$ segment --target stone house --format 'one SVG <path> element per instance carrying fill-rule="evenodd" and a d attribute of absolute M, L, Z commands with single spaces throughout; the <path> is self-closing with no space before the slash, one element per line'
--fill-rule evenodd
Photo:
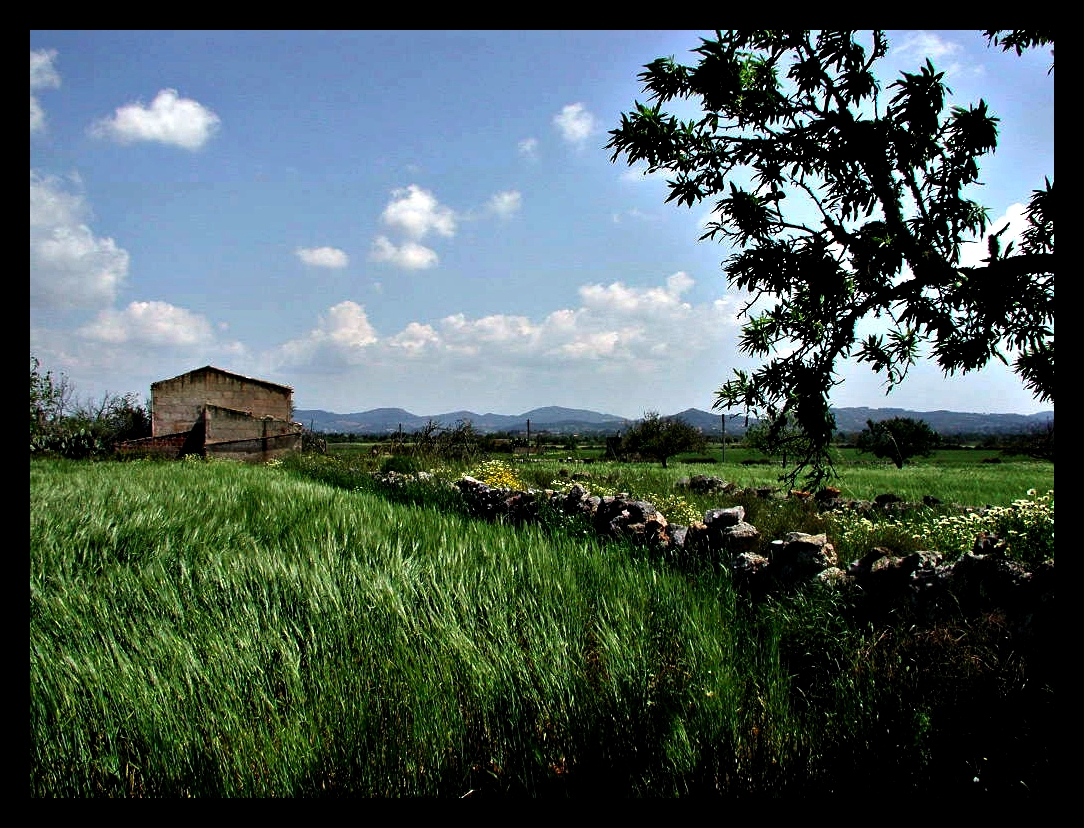
<path fill-rule="evenodd" d="M 253 462 L 263 462 L 301 448 L 303 425 L 293 422 L 292 387 L 242 375 L 211 366 L 205 366 L 172 378 L 151 384 L 152 437 L 123 444 L 121 451 L 183 456 L 188 454 L 222 457 Z"/>

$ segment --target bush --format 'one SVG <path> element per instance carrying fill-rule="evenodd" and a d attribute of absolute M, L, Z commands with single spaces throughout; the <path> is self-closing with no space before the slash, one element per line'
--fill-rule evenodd
<path fill-rule="evenodd" d="M 55 454 L 71 459 L 81 459 L 110 454 L 117 443 L 152 435 L 151 420 L 147 407 L 139 404 L 135 394 L 119 395 L 106 393 L 99 402 L 90 402 L 80 405 L 73 405 L 74 392 L 66 377 L 54 378 L 50 371 L 42 372 L 39 361 L 31 355 L 30 364 L 30 450 L 32 454 Z"/>
<path fill-rule="evenodd" d="M 381 466 L 380 471 L 383 474 L 393 473 L 406 474 L 413 474 L 422 470 L 422 465 L 419 460 L 412 456 L 406 455 L 394 455 L 385 459 Z"/>

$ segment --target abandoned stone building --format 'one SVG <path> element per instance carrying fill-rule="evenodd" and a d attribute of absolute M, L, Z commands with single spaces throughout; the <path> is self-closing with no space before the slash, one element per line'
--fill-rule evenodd
<path fill-rule="evenodd" d="M 125 443 L 121 450 L 131 453 L 164 454 L 170 456 L 196 455 L 222 457 L 252 462 L 263 462 L 301 448 L 303 425 L 293 422 L 292 387 L 242 375 L 211 366 L 204 366 L 176 377 L 151 384 L 152 437 Z"/>

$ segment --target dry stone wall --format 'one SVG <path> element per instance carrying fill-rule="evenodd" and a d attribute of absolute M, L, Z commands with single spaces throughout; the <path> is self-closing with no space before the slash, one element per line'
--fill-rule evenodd
<path fill-rule="evenodd" d="M 743 506 L 706 510 L 703 520 L 688 526 L 672 524 L 650 503 L 621 495 L 598 497 L 576 482 L 567 492 L 497 489 L 466 475 L 454 483 L 475 516 L 521 523 L 537 520 L 543 503 L 565 514 L 585 516 L 599 537 L 625 539 L 652 549 L 674 563 L 686 567 L 712 566 L 727 569 L 739 587 L 759 596 L 820 584 L 850 591 L 886 607 L 902 603 L 933 613 L 948 603 L 975 611 L 1006 610 L 1027 621 L 1041 608 L 1048 616 L 1053 606 L 1054 560 L 1050 559 L 1032 571 L 1006 556 L 1003 540 L 988 534 L 978 535 L 973 550 L 954 562 L 935 550 L 896 555 L 891 549 L 876 548 L 860 560 L 843 563 L 826 535 L 792 532 L 767 542 L 746 520 Z M 814 498 L 822 509 L 843 508 L 895 512 L 924 505 L 904 503 L 890 495 L 874 501 L 840 501 L 837 490 L 826 489 L 816 495 L 792 494 Z M 392 473 L 378 476 L 390 485 L 420 478 Z M 717 479 L 696 483 L 722 492 L 728 485 Z"/>

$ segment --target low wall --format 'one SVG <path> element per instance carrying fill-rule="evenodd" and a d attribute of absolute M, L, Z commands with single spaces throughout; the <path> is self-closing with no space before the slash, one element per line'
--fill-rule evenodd
<path fill-rule="evenodd" d="M 126 441 L 115 446 L 117 453 L 126 456 L 160 456 L 177 458 L 181 453 L 191 432 L 184 432 L 156 437 L 150 437 Z"/>

